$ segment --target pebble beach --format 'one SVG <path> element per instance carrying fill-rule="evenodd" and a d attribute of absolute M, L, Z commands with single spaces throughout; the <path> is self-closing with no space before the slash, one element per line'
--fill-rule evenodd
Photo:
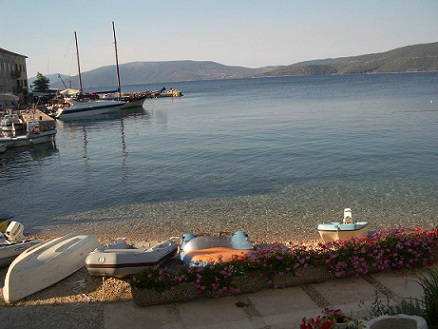
<path fill-rule="evenodd" d="M 331 200 L 316 199 L 312 201 L 307 200 L 305 204 L 300 203 L 304 195 L 295 190 L 292 195 L 291 191 L 284 191 L 275 195 L 269 195 L 174 202 L 165 202 L 134 205 L 81 212 L 66 216 L 55 217 L 40 225 L 25 228 L 27 233 L 42 238 L 57 237 L 74 232 L 92 235 L 105 242 L 120 238 L 135 241 L 159 241 L 174 237 L 179 237 L 188 232 L 195 234 L 245 231 L 254 243 L 264 243 L 287 242 L 298 243 L 319 240 L 319 234 L 316 229 L 318 223 L 342 220 L 344 207 L 352 207 L 354 220 L 368 221 L 371 232 L 387 228 L 418 227 L 432 228 L 436 226 L 437 220 L 435 214 L 425 212 L 416 201 L 407 199 L 403 205 L 391 206 L 389 201 L 383 201 L 376 207 L 377 198 L 363 198 L 360 202 L 352 200 L 337 209 L 327 209 L 318 205 L 319 201 L 326 205 L 332 200 L 334 204 L 341 204 L 341 195 L 332 194 Z M 306 207 L 312 202 L 316 205 L 310 208 Z"/>

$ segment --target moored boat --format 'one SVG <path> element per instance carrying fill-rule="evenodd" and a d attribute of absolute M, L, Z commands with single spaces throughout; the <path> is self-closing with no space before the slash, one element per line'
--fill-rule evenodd
<path fill-rule="evenodd" d="M 2 227 L 4 223 L 8 224 L 4 230 L 0 228 L 0 230 L 5 232 L 0 234 L 0 267 L 4 267 L 8 265 L 19 255 L 24 251 L 29 248 L 41 242 L 41 240 L 37 239 L 28 239 L 23 235 L 24 227 L 21 223 L 14 221 L 10 222 L 6 221 L 1 223 L 0 224 Z"/>
<path fill-rule="evenodd" d="M 253 244 L 249 239 L 247 234 L 242 231 L 238 231 L 230 235 L 228 234 L 223 234 L 203 235 L 199 236 L 189 233 L 185 233 L 182 237 L 180 245 L 180 260 L 193 266 L 202 266 L 222 262 L 228 262 L 234 259 L 239 258 L 248 257 L 253 251 Z"/>
<path fill-rule="evenodd" d="M 322 239 L 325 243 L 338 241 L 341 240 L 347 240 L 353 238 L 365 238 L 368 234 L 368 222 L 363 221 L 357 222 L 353 220 L 352 212 L 350 208 L 344 208 L 344 218 L 342 222 L 325 222 L 318 225 L 317 229 Z"/>
<path fill-rule="evenodd" d="M 57 131 L 54 126 L 48 129 L 44 129 L 40 122 L 28 122 L 27 125 L 26 133 L 21 135 L 15 135 L 4 137 L 0 137 L 0 145 L 2 145 L 6 148 L 11 148 L 15 147 L 28 146 L 49 142 L 53 142 Z"/>
<path fill-rule="evenodd" d="M 121 101 L 99 99 L 98 95 L 94 93 L 90 94 L 83 94 L 83 90 L 78 47 L 77 35 L 75 31 L 74 35 L 77 55 L 77 60 L 79 84 L 79 92 L 75 98 L 66 98 L 62 101 L 52 107 L 50 111 L 55 114 L 54 116 L 59 119 L 72 119 L 110 113 L 118 111 L 125 102 Z"/>
<path fill-rule="evenodd" d="M 120 239 L 108 244 L 97 248 L 88 255 L 85 260 L 85 266 L 91 275 L 100 276 L 111 276 L 119 278 L 123 278 L 135 274 L 148 267 L 153 266 L 158 266 L 171 259 L 176 255 L 178 248 L 177 244 L 170 239 L 154 245 L 150 248 L 134 248 L 125 241 Z"/>
<path fill-rule="evenodd" d="M 163 97 L 182 97 L 183 95 L 181 91 L 177 90 L 175 90 L 171 88 L 170 90 L 163 91 L 159 94 L 157 96 L 158 98 Z"/>
<path fill-rule="evenodd" d="M 93 99 L 80 100 L 72 99 L 65 99 L 62 103 L 57 105 L 56 108 L 55 117 L 58 119 L 71 119 L 85 117 L 117 112 L 126 102 L 113 100 Z"/>
<path fill-rule="evenodd" d="M 96 238 L 92 236 L 80 234 L 69 234 L 69 235 L 38 244 L 22 252 L 10 265 L 7 272 L 4 284 L 3 293 L 4 298 L 7 303 L 12 303 L 50 286 L 72 274 L 84 266 L 85 259 L 89 252 L 95 249 L 99 244 Z"/>
<path fill-rule="evenodd" d="M 10 114 L 6 114 L 2 119 L 0 125 L 2 131 L 5 132 L 12 132 L 24 130 L 26 127 L 23 121 L 19 116 L 18 114 L 14 113 Z"/>

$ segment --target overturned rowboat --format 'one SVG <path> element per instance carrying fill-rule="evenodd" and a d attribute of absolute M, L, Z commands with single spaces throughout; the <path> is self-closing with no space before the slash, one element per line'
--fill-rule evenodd
<path fill-rule="evenodd" d="M 89 252 L 96 248 L 99 244 L 96 238 L 92 236 L 80 234 L 70 234 L 63 237 L 55 239 L 35 245 L 21 253 L 11 264 L 8 269 L 4 283 L 3 294 L 4 298 L 7 303 L 12 303 L 50 286 L 58 282 L 77 271 L 84 266 L 84 261 Z"/>
<path fill-rule="evenodd" d="M 91 275 L 100 276 L 110 276 L 118 278 L 123 278 L 135 274 L 148 267 L 160 265 L 170 260 L 176 255 L 178 247 L 176 243 L 171 239 L 156 244 L 150 248 L 134 248 L 123 239 L 119 239 L 111 243 L 97 248 L 93 251 L 89 253 L 85 260 L 85 266 Z"/>
<path fill-rule="evenodd" d="M 228 262 L 234 259 L 249 257 L 253 251 L 253 244 L 249 239 L 247 234 L 242 231 L 237 231 L 231 235 L 219 234 L 197 236 L 193 234 L 189 233 L 184 234 L 181 240 L 180 247 L 180 259 L 184 262 L 192 266 L 203 266 L 216 263 L 224 262 Z"/>
<path fill-rule="evenodd" d="M 325 243 L 351 239 L 352 238 L 362 238 L 367 237 L 368 233 L 368 222 L 363 221 L 359 222 L 354 221 L 352 216 L 352 212 L 350 208 L 344 208 L 344 218 L 342 222 L 326 222 L 318 225 L 317 229 L 322 239 Z"/>

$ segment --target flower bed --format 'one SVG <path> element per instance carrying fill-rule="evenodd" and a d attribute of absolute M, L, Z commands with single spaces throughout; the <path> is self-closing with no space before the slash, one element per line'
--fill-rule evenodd
<path fill-rule="evenodd" d="M 374 234 L 370 239 L 355 239 L 325 244 L 321 243 L 311 247 L 302 244 L 290 246 L 279 244 L 274 244 L 264 248 L 257 248 L 250 258 L 236 258 L 230 262 L 213 264 L 203 267 L 191 267 L 187 265 L 182 265 L 175 268 L 150 268 L 139 273 L 131 278 L 130 282 L 134 301 L 138 306 L 146 306 L 166 302 L 183 301 L 203 296 L 210 297 L 218 297 L 226 295 L 253 292 L 266 288 L 279 288 L 322 281 L 330 278 L 351 275 L 361 276 L 374 271 L 411 269 L 430 265 L 436 260 L 438 249 L 438 228 L 427 230 L 420 227 L 413 229 L 387 230 Z M 139 301 L 144 299 L 138 296 L 144 294 L 157 297 L 149 298 L 147 303 Z M 182 284 L 192 286 L 190 290 L 177 288 Z"/>

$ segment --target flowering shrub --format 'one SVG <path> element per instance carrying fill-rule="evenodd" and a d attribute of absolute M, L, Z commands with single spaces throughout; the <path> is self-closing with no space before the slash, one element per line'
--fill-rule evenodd
<path fill-rule="evenodd" d="M 226 293 L 239 293 L 239 288 L 233 286 L 233 277 L 261 278 L 270 281 L 276 275 L 300 275 L 300 270 L 312 267 L 317 267 L 327 271 L 327 274 L 341 277 L 348 274 L 365 275 L 371 270 L 376 270 L 380 271 L 389 269 L 396 270 L 408 269 L 430 265 L 435 261 L 438 250 L 438 228 L 427 230 L 419 227 L 414 229 L 408 229 L 386 230 L 376 233 L 370 239 L 353 239 L 325 244 L 320 243 L 312 248 L 301 244 L 288 247 L 281 244 L 274 244 L 267 247 L 256 249 L 251 257 L 237 257 L 230 262 L 213 264 L 203 267 L 191 267 L 187 265 L 181 265 L 174 269 L 164 268 L 149 268 L 131 277 L 130 284 L 133 289 L 154 289 L 158 291 L 163 291 L 181 283 L 195 283 L 199 293 L 210 296 L 220 295 Z"/>
<path fill-rule="evenodd" d="M 324 314 L 323 318 L 327 318 L 333 320 L 333 322 L 338 323 L 342 323 L 347 322 L 348 318 L 347 317 L 342 311 L 341 309 L 336 309 L 324 308 L 323 313 Z"/>
<path fill-rule="evenodd" d="M 335 329 L 337 323 L 339 324 L 341 323 L 346 324 L 347 329 L 357 329 L 363 327 L 361 322 L 348 317 L 343 313 L 341 309 L 336 309 L 324 308 L 322 312 L 324 315 L 313 318 L 308 319 L 304 317 L 300 325 L 300 329 Z"/>
<path fill-rule="evenodd" d="M 318 316 L 316 319 L 312 318 L 308 319 L 304 317 L 300 325 L 300 329 L 331 329 L 335 328 L 335 322 L 331 319 Z"/>

